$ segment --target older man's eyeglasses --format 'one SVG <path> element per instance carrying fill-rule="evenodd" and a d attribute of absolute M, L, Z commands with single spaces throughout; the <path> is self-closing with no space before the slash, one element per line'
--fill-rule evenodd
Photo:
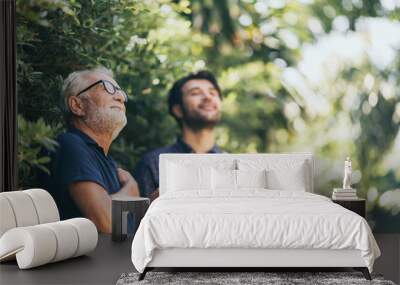
<path fill-rule="evenodd" d="M 76 96 L 78 96 L 87 91 L 93 87 L 100 83 L 102 83 L 104 89 L 108 94 L 113 95 L 118 91 L 123 95 L 125 103 L 126 101 L 127 103 L 128 99 L 127 94 L 119 87 L 114 85 L 113 83 L 107 80 L 98 80 L 89 86 L 79 92 Z"/>

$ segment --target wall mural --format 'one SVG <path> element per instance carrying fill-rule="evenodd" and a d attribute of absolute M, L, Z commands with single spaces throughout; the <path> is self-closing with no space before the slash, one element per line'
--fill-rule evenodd
<path fill-rule="evenodd" d="M 297 1 L 271 0 L 245 1 L 218 0 L 206 1 L 157 1 L 105 0 L 27 1 L 17 0 L 17 27 L 19 188 L 37 187 L 41 182 L 34 178 L 39 171 L 48 171 L 46 165 L 49 158 L 43 155 L 42 148 L 53 149 L 56 145 L 54 139 L 65 127 L 59 96 L 62 80 L 72 71 L 100 65 L 113 69 L 119 83 L 128 93 L 127 113 L 128 124 L 112 147 L 113 157 L 126 169 L 132 170 L 143 153 L 152 148 L 168 144 L 174 140 L 180 130 L 168 113 L 166 101 L 167 90 L 176 79 L 190 71 L 208 69 L 216 74 L 223 89 L 223 119 L 218 128 L 218 143 L 224 150 L 234 153 L 258 153 L 312 151 L 316 158 L 316 192 L 331 197 L 333 188 L 342 187 L 344 162 L 347 156 L 352 160 L 351 186 L 357 189 L 357 195 L 367 199 L 368 221 L 375 232 L 400 233 L 400 52 L 400 24 L 400 4 L 396 1 L 345 0 L 339 1 L 309 0 Z"/>

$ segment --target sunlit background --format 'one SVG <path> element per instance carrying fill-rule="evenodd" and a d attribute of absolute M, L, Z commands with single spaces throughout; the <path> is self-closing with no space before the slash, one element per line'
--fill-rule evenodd
<path fill-rule="evenodd" d="M 375 232 L 400 232 L 400 22 L 400 0 L 285 1 L 281 0 L 248 1 L 230 0 L 159 1 L 102 0 L 98 1 L 71 0 L 65 1 L 29 1 L 17 0 L 17 21 L 19 126 L 19 150 L 20 188 L 41 185 L 34 177 L 38 171 L 47 171 L 48 158 L 41 155 L 41 148 L 54 148 L 54 137 L 65 129 L 59 97 L 62 78 L 74 70 L 103 65 L 113 70 L 120 85 L 124 87 L 131 98 L 127 105 L 128 125 L 111 148 L 114 158 L 131 171 L 141 155 L 149 149 L 172 143 L 180 130 L 167 112 L 166 99 L 167 92 L 173 81 L 190 71 L 209 69 L 217 75 L 224 92 L 223 120 L 217 131 L 219 145 L 228 152 L 237 153 L 258 152 L 262 153 L 312 151 L 316 157 L 316 193 L 331 196 L 332 187 L 341 187 L 345 157 L 350 156 L 353 162 L 353 182 L 359 197 L 367 198 L 368 220 Z"/>

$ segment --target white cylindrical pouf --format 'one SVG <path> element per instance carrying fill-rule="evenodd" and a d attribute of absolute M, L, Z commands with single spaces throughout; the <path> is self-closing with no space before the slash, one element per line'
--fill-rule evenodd
<path fill-rule="evenodd" d="M 6 232 L 10 229 L 17 227 L 14 213 L 10 203 L 7 198 L 1 195 L 3 193 L 0 193 L 0 237 Z"/>
<path fill-rule="evenodd" d="M 74 256 L 74 257 L 85 254 L 95 249 L 97 245 L 98 238 L 98 234 L 97 229 L 93 222 L 85 218 L 74 218 L 64 221 L 69 223 L 74 226 L 78 234 L 79 241 L 78 242 L 78 248 Z"/>
<path fill-rule="evenodd" d="M 48 192 L 42 189 L 31 189 L 23 191 L 1 192 L 0 194 L 0 261 L 12 260 L 16 258 L 20 269 L 27 269 L 45 264 L 83 255 L 95 249 L 98 241 L 98 234 L 97 229 L 93 222 L 85 218 L 77 218 L 59 222 L 58 210 L 54 200 Z"/>
<path fill-rule="evenodd" d="M 55 222 L 60 220 L 58 209 L 54 200 L 50 193 L 45 190 L 41 189 L 30 189 L 28 190 L 24 190 L 23 192 L 29 195 L 33 202 L 37 212 L 39 220 L 39 224 Z"/>
<path fill-rule="evenodd" d="M 34 226 L 15 228 L 8 231 L 4 234 L 0 240 L 0 258 L 3 258 L 8 255 L 16 254 L 17 263 L 20 269 L 26 269 L 39 266 L 50 262 L 54 257 L 56 253 L 57 245 L 56 237 L 52 230 L 48 228 L 38 225 Z"/>
<path fill-rule="evenodd" d="M 15 191 L 11 192 L 4 192 L 0 194 L 9 201 L 14 213 L 17 227 L 22 227 L 35 225 L 39 223 L 38 216 L 36 209 L 30 196 L 22 191 Z"/>
<path fill-rule="evenodd" d="M 60 221 L 62 222 L 57 222 L 40 225 L 46 227 L 52 230 L 56 236 L 57 246 L 56 254 L 51 262 L 55 262 L 73 257 L 78 248 L 78 234 L 73 226 L 69 223 L 65 221 Z"/>

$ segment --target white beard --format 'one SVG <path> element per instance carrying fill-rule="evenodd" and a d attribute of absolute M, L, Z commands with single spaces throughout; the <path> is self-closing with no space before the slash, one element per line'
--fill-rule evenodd
<path fill-rule="evenodd" d="M 122 110 L 107 108 L 97 108 L 93 110 L 89 110 L 88 114 L 82 120 L 95 131 L 102 133 L 112 133 L 112 140 L 114 140 L 127 123 L 127 119 L 125 114 Z"/>

